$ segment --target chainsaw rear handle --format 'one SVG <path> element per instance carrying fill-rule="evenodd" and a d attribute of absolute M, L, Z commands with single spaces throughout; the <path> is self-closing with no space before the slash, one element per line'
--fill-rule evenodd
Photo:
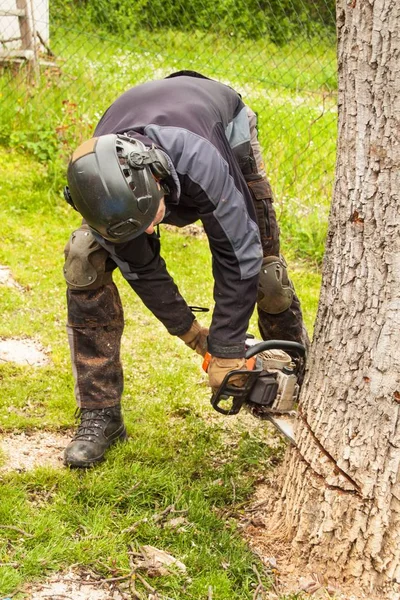
<path fill-rule="evenodd" d="M 292 353 L 296 353 L 300 358 L 304 358 L 306 354 L 306 350 L 304 346 L 297 342 L 282 340 L 268 340 L 266 341 L 262 341 L 256 344 L 252 345 L 246 350 L 245 357 L 247 359 L 252 357 L 259 353 L 267 350 L 276 349 L 281 350 Z"/>

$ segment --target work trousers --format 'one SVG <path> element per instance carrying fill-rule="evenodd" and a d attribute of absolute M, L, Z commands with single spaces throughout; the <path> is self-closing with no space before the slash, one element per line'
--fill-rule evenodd
<path fill-rule="evenodd" d="M 273 256 L 278 257 L 284 262 L 280 249 L 280 232 L 273 203 L 273 193 L 265 172 L 261 149 L 257 133 L 257 118 L 255 113 L 247 106 L 250 129 L 251 141 L 251 151 L 250 160 L 242 166 L 242 171 L 249 186 L 255 206 L 257 219 L 263 251 L 263 257 Z M 304 325 L 300 302 L 294 291 L 291 305 L 285 310 L 277 314 L 270 314 L 257 306 L 259 331 L 263 340 L 276 339 L 294 341 L 301 343 L 308 349 L 309 343 L 308 335 Z"/>

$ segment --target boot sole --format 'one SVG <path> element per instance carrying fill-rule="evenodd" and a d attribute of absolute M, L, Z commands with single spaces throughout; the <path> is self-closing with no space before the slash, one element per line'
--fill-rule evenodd
<path fill-rule="evenodd" d="M 100 455 L 90 460 L 69 462 L 64 459 L 64 465 L 70 468 L 89 468 L 104 461 L 105 459 L 105 454 L 109 448 L 119 442 L 127 441 L 128 437 L 126 429 L 124 425 L 123 425 L 121 430 L 117 430 L 110 438 L 110 442 L 105 451 Z"/>

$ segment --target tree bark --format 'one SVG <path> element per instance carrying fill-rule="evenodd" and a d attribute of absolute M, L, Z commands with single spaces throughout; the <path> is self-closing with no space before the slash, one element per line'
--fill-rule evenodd
<path fill-rule="evenodd" d="M 366 591 L 379 590 L 379 598 L 399 598 L 400 584 L 400 227 L 400 0 L 338 0 L 339 121 L 336 177 L 324 265 L 322 289 L 308 371 L 301 395 L 297 449 L 292 450 L 286 462 L 286 472 L 280 504 L 280 511 L 291 531 L 296 552 L 311 568 L 323 568 L 327 576 L 346 581 L 355 579 Z"/>

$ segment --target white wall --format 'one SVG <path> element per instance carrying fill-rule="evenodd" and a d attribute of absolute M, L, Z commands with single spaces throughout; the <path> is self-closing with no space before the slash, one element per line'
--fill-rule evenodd
<path fill-rule="evenodd" d="M 49 0 L 27 0 L 28 11 L 30 12 L 30 7 L 32 5 L 36 31 L 38 31 L 45 42 L 49 42 Z M 13 16 L 0 16 L 0 40 L 2 40 L 16 37 L 20 35 L 18 20 L 18 18 Z M 3 11 L 16 9 L 16 0 L 0 0 L 0 10 Z M 6 44 L 6 48 L 20 48 L 20 42 L 15 42 Z M 0 44 L 0 51 L 4 48 L 4 44 Z"/>

